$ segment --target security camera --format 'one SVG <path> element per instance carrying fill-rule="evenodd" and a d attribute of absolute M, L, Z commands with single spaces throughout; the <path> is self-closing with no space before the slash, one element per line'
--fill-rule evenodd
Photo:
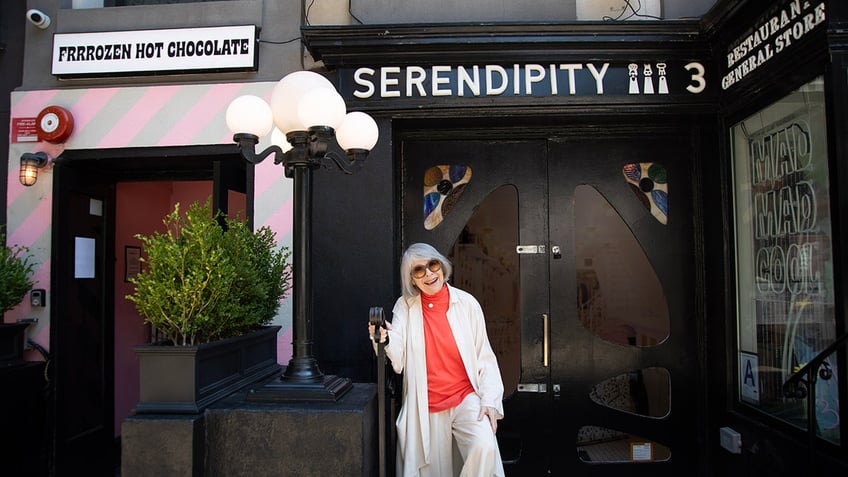
<path fill-rule="evenodd" d="M 26 14 L 28 21 L 37 27 L 41 29 L 45 29 L 49 27 L 51 20 L 49 16 L 42 11 L 37 9 L 29 9 Z"/>

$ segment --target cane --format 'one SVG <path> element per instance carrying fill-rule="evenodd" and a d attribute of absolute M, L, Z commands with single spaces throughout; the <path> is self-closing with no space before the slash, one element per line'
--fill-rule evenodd
<path fill-rule="evenodd" d="M 385 401 L 386 387 L 385 376 L 386 372 L 385 367 L 385 343 L 381 342 L 381 335 L 380 328 L 385 326 L 385 317 L 382 307 L 370 307 L 369 323 L 374 325 L 374 333 L 373 338 L 377 345 L 377 389 L 378 411 L 378 433 L 379 477 L 385 477 L 386 473 L 386 405 Z"/>

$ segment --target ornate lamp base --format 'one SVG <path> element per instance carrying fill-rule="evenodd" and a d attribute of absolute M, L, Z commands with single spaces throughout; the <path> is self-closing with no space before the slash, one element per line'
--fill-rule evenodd
<path fill-rule="evenodd" d="M 330 375 L 324 375 L 322 382 L 295 382 L 281 377 L 258 388 L 251 389 L 246 396 L 247 401 L 260 402 L 320 401 L 336 401 L 352 387 L 351 379 Z"/>

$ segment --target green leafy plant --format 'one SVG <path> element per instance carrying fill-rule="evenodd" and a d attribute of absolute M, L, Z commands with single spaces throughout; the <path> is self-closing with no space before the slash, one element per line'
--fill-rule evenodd
<path fill-rule="evenodd" d="M 274 317 L 282 299 L 286 297 L 291 287 L 290 251 L 287 247 L 276 247 L 274 232 L 264 226 L 253 233 L 243 220 L 223 219 L 220 213 L 213 215 L 208 199 L 203 207 L 195 202 L 181 215 L 179 203 L 163 220 L 165 232 L 157 231 L 149 235 L 135 235 L 142 242 L 145 255 L 141 260 L 146 266 L 138 275 L 130 280 L 136 287 L 134 293 L 125 297 L 133 302 L 143 318 L 176 345 L 194 345 L 240 335 L 268 324 Z"/>
<path fill-rule="evenodd" d="M 34 263 L 27 247 L 19 246 L 5 246 L 5 234 L 0 233 L 0 315 L 10 310 L 19 304 L 34 284 L 31 278 L 34 270 Z"/>

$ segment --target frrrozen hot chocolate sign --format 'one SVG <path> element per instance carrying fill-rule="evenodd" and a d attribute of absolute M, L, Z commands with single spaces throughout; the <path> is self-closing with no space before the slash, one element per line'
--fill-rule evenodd
<path fill-rule="evenodd" d="M 255 25 L 219 27 L 59 34 L 54 35 L 52 74 L 63 77 L 82 76 L 143 74 L 156 74 L 166 72 L 241 71 L 257 69 L 256 38 L 257 34 Z"/>
<path fill-rule="evenodd" d="M 767 62 L 784 52 L 794 44 L 824 24 L 826 20 L 825 2 L 821 1 L 817 3 L 803 0 L 792 0 L 772 13 L 761 17 L 752 30 L 732 44 L 726 54 L 728 69 L 721 81 L 722 90 L 726 90 L 739 82 Z"/>

